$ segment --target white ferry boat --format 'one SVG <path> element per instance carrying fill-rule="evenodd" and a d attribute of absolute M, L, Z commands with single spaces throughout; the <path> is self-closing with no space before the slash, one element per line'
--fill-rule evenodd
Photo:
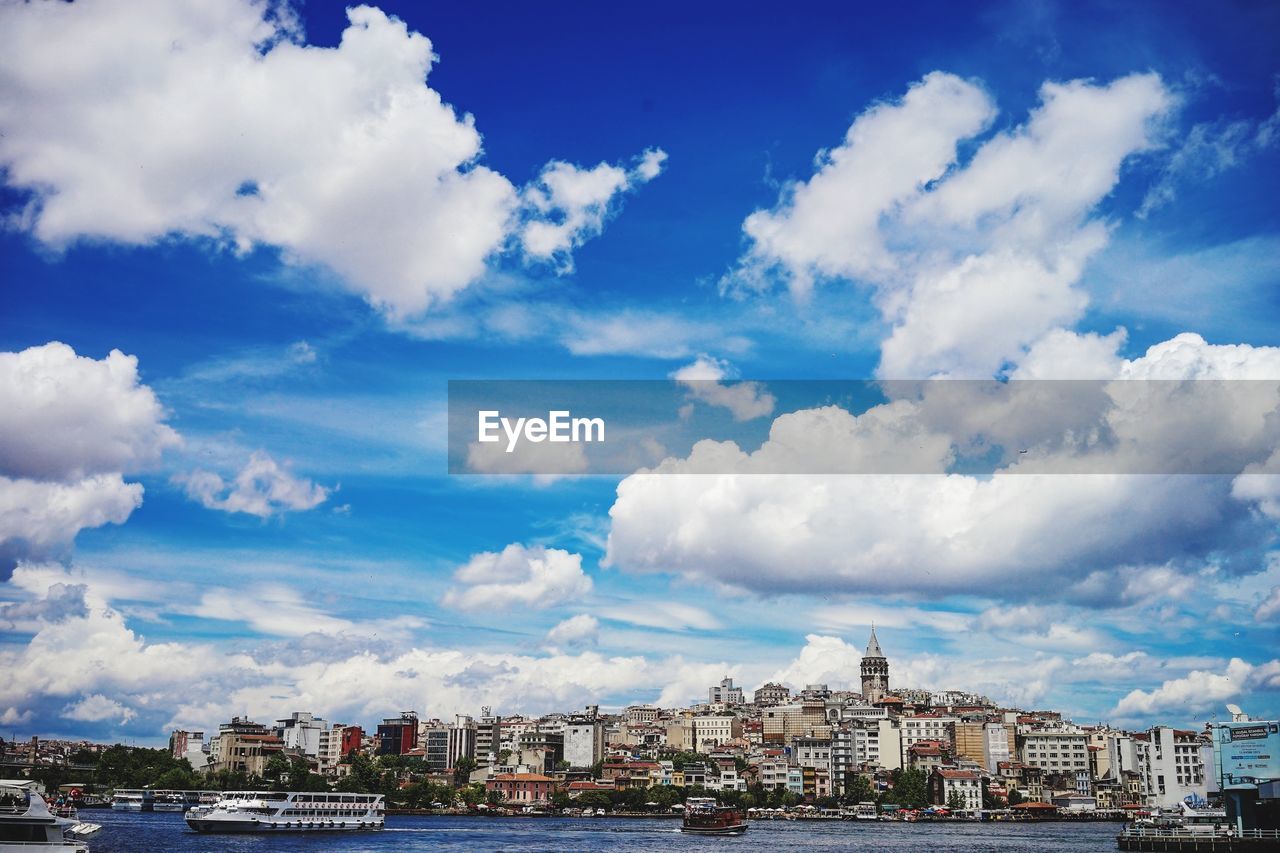
<path fill-rule="evenodd" d="M 136 811 L 151 810 L 147 806 L 152 805 L 147 800 L 144 790 L 134 789 L 117 789 L 113 795 L 111 809 L 118 811 Z"/>
<path fill-rule="evenodd" d="M 384 797 L 379 794 L 247 791 L 243 792 L 225 792 L 213 806 L 199 806 L 188 811 L 185 818 L 190 828 L 203 833 L 269 833 L 378 830 L 384 827 Z"/>
<path fill-rule="evenodd" d="M 100 831 L 101 826 L 55 817 L 30 780 L 0 780 L 0 853 L 32 853 L 44 849 L 55 850 L 61 853 L 88 853 L 89 849 L 85 839 Z"/>

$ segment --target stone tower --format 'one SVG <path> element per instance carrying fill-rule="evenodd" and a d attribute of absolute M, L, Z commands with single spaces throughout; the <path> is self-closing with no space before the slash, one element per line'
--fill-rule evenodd
<path fill-rule="evenodd" d="M 884 697 L 889 691 L 889 665 L 881 649 L 873 625 L 866 651 L 861 662 L 861 681 L 863 698 L 869 703 L 875 703 Z"/>

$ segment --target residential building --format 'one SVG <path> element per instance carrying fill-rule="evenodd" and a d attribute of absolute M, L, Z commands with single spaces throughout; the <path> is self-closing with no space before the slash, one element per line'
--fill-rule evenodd
<path fill-rule="evenodd" d="M 244 772 L 250 776 L 263 777 L 267 760 L 284 750 L 284 742 L 265 726 L 236 716 L 231 722 L 220 725 L 218 737 L 218 752 L 212 769 Z"/>
<path fill-rule="evenodd" d="M 1029 731 L 1019 737 L 1021 745 L 1019 758 L 1023 764 L 1041 769 L 1048 774 L 1069 774 L 1073 776 L 1077 771 L 1089 771 L 1088 736 L 1080 730 L 1049 729 L 1040 731 Z"/>
<path fill-rule="evenodd" d="M 706 715 L 692 717 L 694 751 L 705 752 L 740 736 L 742 732 L 740 719 L 733 715 Z"/>
<path fill-rule="evenodd" d="M 953 727 L 954 737 L 954 754 L 958 757 L 963 756 L 981 765 L 988 773 L 995 773 L 999 762 L 1012 760 L 1016 753 L 1016 736 L 1013 730 L 1005 727 L 1003 723 L 984 720 L 956 721 Z"/>
<path fill-rule="evenodd" d="M 456 715 L 454 722 L 448 729 L 448 768 L 456 767 L 460 759 L 466 758 L 474 760 L 476 755 L 477 733 L 477 728 L 473 719 L 467 715 Z"/>
<path fill-rule="evenodd" d="M 500 744 L 501 734 L 501 718 L 492 715 L 489 707 L 484 707 L 476 731 L 476 739 L 475 758 L 479 767 L 490 767 L 496 765 L 501 748 Z"/>
<path fill-rule="evenodd" d="M 276 720 L 275 735 L 280 738 L 286 749 L 296 750 L 312 758 L 319 758 L 321 735 L 327 728 L 325 720 L 314 717 L 310 712 L 293 712 L 287 719 Z"/>
<path fill-rule="evenodd" d="M 763 743 L 786 745 L 796 737 L 811 733 L 824 733 L 829 734 L 830 730 L 827 720 L 825 703 L 820 701 L 794 702 L 789 704 L 763 708 L 761 712 Z"/>
<path fill-rule="evenodd" d="M 563 728 L 564 759 L 572 768 L 589 768 L 602 758 L 604 753 L 604 723 L 599 720 L 579 719 L 566 723 Z"/>
<path fill-rule="evenodd" d="M 1167 726 L 1156 726 L 1149 730 L 1150 764 L 1148 775 L 1149 805 L 1172 808 L 1189 796 L 1205 799 L 1207 795 L 1206 774 L 1201 750 L 1203 739 L 1197 732 L 1177 729 Z"/>
<path fill-rule="evenodd" d="M 535 773 L 518 773 L 512 774 L 502 773 L 492 777 L 485 782 L 486 791 L 495 791 L 501 794 L 504 802 L 529 805 L 549 803 L 556 787 L 556 780 L 546 775 Z"/>
<path fill-rule="evenodd" d="M 790 689 L 776 682 L 768 682 L 753 692 L 753 703 L 758 706 L 770 706 L 784 704 L 790 700 Z"/>
<path fill-rule="evenodd" d="M 908 751 L 913 744 L 922 741 L 932 741 L 937 742 L 954 755 L 954 726 L 959 720 L 954 716 L 930 713 L 923 713 L 912 716 L 904 716 L 899 719 L 900 735 L 900 747 L 902 751 L 902 760 L 905 767 L 908 763 Z"/>
<path fill-rule="evenodd" d="M 395 718 L 387 718 L 376 728 L 377 754 L 403 755 L 416 747 L 418 742 L 418 718 L 416 712 L 407 711 Z"/>
<path fill-rule="evenodd" d="M 743 689 L 734 686 L 732 678 L 726 676 L 719 685 L 710 687 L 708 691 L 708 703 L 713 704 L 719 703 L 729 706 L 741 705 L 745 703 Z"/>
<path fill-rule="evenodd" d="M 981 775 L 975 771 L 940 768 L 932 770 L 929 780 L 930 801 L 934 804 L 949 807 L 955 798 L 963 803 L 963 810 L 979 810 L 983 807 Z"/>

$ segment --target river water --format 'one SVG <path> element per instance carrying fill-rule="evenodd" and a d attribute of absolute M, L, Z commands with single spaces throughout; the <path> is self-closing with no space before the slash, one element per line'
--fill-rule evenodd
<path fill-rule="evenodd" d="M 91 853 L 158 853 L 172 851 L 343 851 L 353 853 L 422 850 L 498 850 L 541 851 L 630 850 L 660 853 L 738 849 L 795 850 L 933 851 L 1035 853 L 1079 853 L 1116 850 L 1115 838 L 1122 825 L 1108 822 L 984 823 L 895 823 L 795 821 L 755 821 L 743 837 L 711 838 L 683 835 L 676 819 L 495 818 L 390 816 L 382 832 L 293 835 L 200 835 L 190 831 L 179 813 L 136 813 L 88 809 L 80 818 L 103 825 L 103 831 L 91 841 Z"/>

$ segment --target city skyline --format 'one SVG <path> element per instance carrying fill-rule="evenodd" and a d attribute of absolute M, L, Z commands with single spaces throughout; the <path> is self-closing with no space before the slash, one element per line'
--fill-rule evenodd
<path fill-rule="evenodd" d="M 680 707 L 726 675 L 748 689 L 769 682 L 857 689 L 870 625 L 893 662 L 894 685 L 980 693 L 1005 706 L 1054 708 L 1080 722 L 1197 727 L 1236 702 L 1260 720 L 1280 717 L 1279 397 L 1269 396 L 1183 418 L 1114 393 L 1014 423 L 993 404 L 943 426 L 923 400 L 793 402 L 786 380 L 1279 380 L 1280 180 L 1280 8 L 989 2 L 976 12 L 930 1 L 901 10 L 813 3 L 785 17 L 736 13 L 726 4 L 629 10 L 505 7 L 480 21 L 468 6 L 231 3 L 17 3 L 0 8 L 0 262 L 0 732 L 159 744 L 175 729 L 211 731 L 231 717 L 307 709 L 328 720 L 373 719 L 406 707 L 443 720 L 487 706 L 531 712 L 643 702 Z M 680 396 L 659 419 L 707 428 L 697 449 L 643 433 L 648 456 L 619 476 L 449 475 L 447 381 L 456 380 L 663 380 Z M 1031 461 L 1078 462 L 1141 421 L 1171 455 L 1205 448 L 1236 465 L 1231 474 L 1024 474 Z M 793 474 L 906 446 L 923 450 L 931 474 Z"/>

